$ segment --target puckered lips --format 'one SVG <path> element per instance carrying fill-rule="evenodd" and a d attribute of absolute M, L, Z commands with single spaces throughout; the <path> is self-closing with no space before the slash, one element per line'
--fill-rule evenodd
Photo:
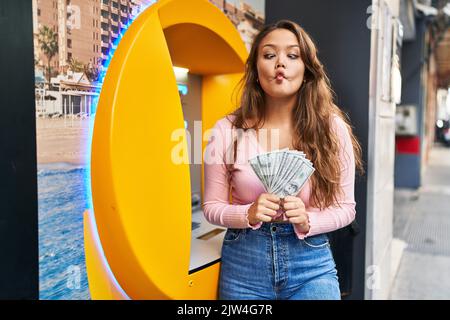
<path fill-rule="evenodd" d="M 284 71 L 280 70 L 276 71 L 274 79 L 278 81 L 276 82 L 280 82 L 287 78 L 286 77 Z"/>

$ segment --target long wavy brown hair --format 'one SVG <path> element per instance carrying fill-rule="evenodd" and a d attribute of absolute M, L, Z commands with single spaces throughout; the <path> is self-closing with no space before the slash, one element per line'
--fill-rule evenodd
<path fill-rule="evenodd" d="M 259 130 L 265 122 L 265 93 L 258 82 L 257 63 L 259 45 L 266 35 L 276 29 L 282 28 L 291 31 L 297 38 L 300 48 L 300 55 L 305 66 L 304 81 L 298 92 L 298 104 L 294 107 L 292 116 L 294 128 L 294 134 L 293 145 L 296 150 L 302 150 L 313 163 L 316 170 L 311 177 L 311 203 L 321 209 L 334 205 L 338 205 L 338 196 L 342 191 L 340 184 L 341 173 L 340 162 L 338 161 L 341 148 L 337 134 L 332 128 L 333 117 L 338 116 L 343 120 L 350 134 L 353 146 L 356 168 L 362 176 L 364 170 L 361 155 L 361 147 L 350 126 L 348 116 L 334 104 L 335 93 L 331 88 L 330 82 L 318 57 L 316 46 L 308 34 L 297 23 L 287 20 L 281 20 L 275 23 L 265 26 L 255 37 L 245 66 L 245 72 L 236 89 L 241 93 L 238 108 L 232 113 L 235 117 L 231 120 L 235 128 Z"/>

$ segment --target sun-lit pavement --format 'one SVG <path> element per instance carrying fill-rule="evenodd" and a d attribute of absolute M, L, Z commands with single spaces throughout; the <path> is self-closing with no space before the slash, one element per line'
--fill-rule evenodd
<path fill-rule="evenodd" d="M 407 245 L 397 271 L 391 292 L 391 299 L 450 299 L 450 148 L 436 145 L 431 152 L 428 166 L 425 169 L 423 177 L 422 187 L 416 191 L 401 189 L 395 190 L 394 217 L 394 237 L 405 241 Z"/>

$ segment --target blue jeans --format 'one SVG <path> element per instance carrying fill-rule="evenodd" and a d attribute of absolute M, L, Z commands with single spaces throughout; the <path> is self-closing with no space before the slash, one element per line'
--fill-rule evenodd
<path fill-rule="evenodd" d="M 340 292 L 336 268 L 327 235 L 322 234 L 306 238 L 302 240 L 298 239 L 291 223 L 263 223 L 260 229 L 228 229 L 223 242 L 219 286 L 219 298 L 224 300 L 233 299 L 257 300 L 264 299 L 274 300 L 279 299 L 302 300 L 306 299 L 333 300 L 340 300 Z"/>

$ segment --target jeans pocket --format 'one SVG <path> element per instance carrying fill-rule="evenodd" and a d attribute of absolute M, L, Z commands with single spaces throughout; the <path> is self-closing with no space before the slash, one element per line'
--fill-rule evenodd
<path fill-rule="evenodd" d="M 311 236 L 313 237 L 308 237 L 302 240 L 305 245 L 311 248 L 320 248 L 329 247 L 330 245 L 328 237 L 324 234 L 320 234 L 322 235 Z"/>
<path fill-rule="evenodd" d="M 244 229 L 238 229 L 228 228 L 224 237 L 224 244 L 229 244 L 238 241 L 244 231 Z"/>

